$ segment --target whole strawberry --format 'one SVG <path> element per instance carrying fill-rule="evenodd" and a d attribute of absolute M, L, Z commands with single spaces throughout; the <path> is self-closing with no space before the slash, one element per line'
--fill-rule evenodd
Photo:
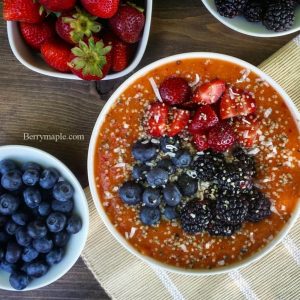
<path fill-rule="evenodd" d="M 72 72 L 72 73 L 85 80 L 99 80 L 106 76 L 110 69 L 111 65 L 111 46 L 105 46 L 102 40 L 98 41 L 98 40 L 91 37 L 87 43 L 83 41 L 79 41 L 78 47 L 74 47 L 70 56 L 70 63 L 68 64 Z"/>
<path fill-rule="evenodd" d="M 76 1 L 77 0 L 39 0 L 40 4 L 42 4 L 47 10 L 56 12 L 60 12 L 69 10 L 75 7 Z"/>
<path fill-rule="evenodd" d="M 57 20 L 56 23 L 56 31 L 60 37 L 69 43 L 74 45 L 79 43 L 84 37 L 90 37 L 94 33 L 99 32 L 101 28 L 100 24 L 96 22 L 97 17 L 92 16 L 85 12 L 80 10 L 77 8 L 75 11 L 63 13 Z"/>
<path fill-rule="evenodd" d="M 109 24 L 111 29 L 119 38 L 125 42 L 130 43 L 136 43 L 141 38 L 141 34 L 145 24 L 145 17 L 142 10 L 132 5 L 122 5 L 119 9 L 115 15 L 109 20 Z"/>
<path fill-rule="evenodd" d="M 81 3 L 84 8 L 91 14 L 98 17 L 106 19 L 110 18 L 115 15 L 118 9 L 119 5 L 119 0 L 100 0 L 96 1 L 94 0 L 81 0 Z"/>
<path fill-rule="evenodd" d="M 54 38 L 55 36 L 55 32 L 54 25 L 51 23 L 44 21 L 44 22 L 36 24 L 20 22 L 20 30 L 23 37 L 27 44 L 33 48 L 34 49 L 38 51 L 40 50 L 42 44 Z"/>
<path fill-rule="evenodd" d="M 41 53 L 43 58 L 48 65 L 61 72 L 69 72 L 70 70 L 68 64 L 71 52 L 68 44 L 61 40 L 50 40 L 52 41 L 45 42 L 41 47 Z"/>
<path fill-rule="evenodd" d="M 44 17 L 44 14 L 42 13 L 40 8 L 41 8 L 40 4 L 35 1 L 31 0 L 3 0 L 3 16 L 6 21 L 18 21 L 30 23 L 37 23 L 42 21 Z"/>

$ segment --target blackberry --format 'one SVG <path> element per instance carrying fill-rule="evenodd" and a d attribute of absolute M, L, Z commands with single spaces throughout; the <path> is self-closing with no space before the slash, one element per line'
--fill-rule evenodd
<path fill-rule="evenodd" d="M 215 177 L 217 181 L 217 182 L 223 189 L 231 191 L 234 194 L 239 194 L 245 192 L 247 192 L 252 186 L 252 179 L 249 173 L 243 166 L 243 162 L 233 162 L 235 163 L 226 164 L 223 168 Z"/>
<path fill-rule="evenodd" d="M 250 22 L 258 22 L 262 21 L 263 16 L 264 12 L 264 3 L 261 1 L 257 0 L 251 1 L 249 1 L 245 7 L 244 11 L 243 13 L 245 18 Z"/>
<path fill-rule="evenodd" d="M 236 17 L 237 16 L 242 13 L 248 0 L 215 0 L 215 4 L 218 11 L 220 15 L 225 17 L 232 18 Z"/>
<path fill-rule="evenodd" d="M 235 232 L 241 228 L 241 226 L 240 224 L 236 225 L 227 224 L 223 222 L 217 220 L 213 220 L 215 221 L 212 221 L 209 227 L 208 231 L 210 235 L 221 236 L 230 236 L 234 234 Z"/>
<path fill-rule="evenodd" d="M 256 174 L 256 164 L 254 158 L 246 153 L 242 148 L 238 147 L 232 151 L 233 158 L 234 156 L 234 161 L 238 161 L 239 162 L 239 166 L 245 170 L 247 173 L 248 171 L 249 176 L 255 176 Z"/>
<path fill-rule="evenodd" d="M 180 219 L 183 230 L 188 233 L 193 234 L 201 232 L 207 229 L 211 219 L 211 213 L 210 208 L 207 204 L 207 203 L 202 201 L 196 200 L 192 200 L 188 202 L 187 202 L 185 206 L 181 209 L 180 214 Z"/>
<path fill-rule="evenodd" d="M 228 196 L 222 196 L 217 199 L 217 201 L 215 205 L 215 219 L 223 223 L 233 225 L 238 225 L 242 223 L 246 218 L 248 211 L 248 206 L 249 206 L 248 202 L 245 198 L 244 196 L 240 197 Z"/>
<path fill-rule="evenodd" d="M 247 197 L 248 199 L 249 205 L 247 217 L 246 219 L 249 221 L 254 222 L 258 222 L 271 215 L 271 203 L 270 201 L 262 192 L 255 188 L 252 191 Z"/>
<path fill-rule="evenodd" d="M 212 181 L 217 173 L 220 172 L 225 164 L 225 159 L 223 155 L 224 154 L 210 152 L 209 150 L 202 155 L 199 155 L 194 162 L 193 161 L 192 168 L 196 171 L 197 175 L 197 178 L 204 181 Z"/>
<path fill-rule="evenodd" d="M 289 30 L 293 25 L 295 18 L 295 9 L 288 4 L 287 4 L 282 1 L 277 1 L 267 6 L 266 12 L 263 18 L 263 23 L 267 29 L 272 30 L 276 32 L 281 32 Z"/>

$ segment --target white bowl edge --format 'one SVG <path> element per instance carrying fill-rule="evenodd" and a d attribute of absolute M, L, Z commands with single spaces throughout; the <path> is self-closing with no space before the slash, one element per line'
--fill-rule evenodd
<path fill-rule="evenodd" d="M 230 28 L 235 31 L 242 33 L 246 35 L 257 37 L 276 37 L 288 35 L 296 32 L 300 30 L 300 6 L 298 6 L 296 13 L 296 18 L 295 22 L 299 22 L 294 25 L 292 29 L 282 32 L 275 32 L 268 30 L 260 23 L 253 23 L 249 22 L 244 18 L 239 16 L 233 19 L 223 17 L 217 12 L 216 7 L 213 0 L 202 0 L 202 2 L 209 12 L 218 20 L 226 26 Z M 253 28 L 252 31 L 244 29 L 237 25 L 236 23 L 239 23 L 246 27 Z M 256 27 L 259 31 L 255 31 Z"/>
<path fill-rule="evenodd" d="M 28 53 L 30 50 L 31 57 L 40 55 L 33 53 L 33 51 L 30 47 L 26 45 L 19 31 L 18 22 L 8 21 L 7 24 L 7 28 L 8 38 L 11 49 L 13 53 L 20 63 L 29 69 L 40 74 L 53 77 L 65 79 L 78 80 L 82 80 L 82 79 L 73 74 L 59 72 L 48 66 L 42 61 L 37 62 L 33 60 L 31 62 L 22 55 L 22 51 Z M 125 76 L 131 72 L 137 67 L 141 60 L 143 56 L 146 49 L 149 37 L 151 25 L 153 0 L 145 0 L 146 6 L 145 24 L 142 38 L 140 41 L 134 58 L 130 65 L 127 68 L 120 72 L 109 74 L 101 80 L 113 80 Z M 40 57 L 39 60 L 42 60 Z"/>
<path fill-rule="evenodd" d="M 291 217 L 284 227 L 269 244 L 266 245 L 263 249 L 244 259 L 240 262 L 223 267 L 208 270 L 200 269 L 186 269 L 173 266 L 160 262 L 150 257 L 143 255 L 127 242 L 125 238 L 115 229 L 105 212 L 102 206 L 97 190 L 95 182 L 95 176 L 94 161 L 95 149 L 99 131 L 104 120 L 111 107 L 115 101 L 126 89 L 130 85 L 142 76 L 146 75 L 150 71 L 155 68 L 174 61 L 183 59 L 198 58 L 217 59 L 231 62 L 250 70 L 268 82 L 283 98 L 295 120 L 300 118 L 300 114 L 295 105 L 283 89 L 269 76 L 256 67 L 242 60 L 227 55 L 215 53 L 203 52 L 192 52 L 190 53 L 178 54 L 158 60 L 146 66 L 129 77 L 114 93 L 107 102 L 100 113 L 96 122 L 91 136 L 88 154 L 88 174 L 89 184 L 93 200 L 100 216 L 111 233 L 127 250 L 150 265 L 163 268 L 169 271 L 189 275 L 211 275 L 225 273 L 240 268 L 245 267 L 261 258 L 272 250 L 286 235 L 295 222 L 300 213 L 300 202 L 299 200 Z M 299 133 L 300 131 L 300 122 L 297 122 Z"/>
<path fill-rule="evenodd" d="M 21 145 L 8 145 L 6 146 L 0 146 L 0 160 L 7 158 L 12 159 L 20 163 L 28 161 L 33 161 L 38 163 L 44 167 L 54 167 L 59 171 L 62 177 L 73 185 L 75 191 L 74 198 L 74 212 L 82 218 L 82 227 L 81 231 L 74 235 L 72 235 L 66 247 L 66 252 L 64 258 L 59 264 L 52 266 L 46 274 L 42 277 L 34 279 L 25 289 L 19 292 L 27 291 L 37 289 L 48 285 L 56 281 L 68 272 L 77 261 L 85 245 L 87 239 L 89 226 L 89 211 L 86 197 L 82 188 L 79 182 L 75 176 L 67 166 L 55 157 L 44 151 L 33 147 Z M 8 281 L 8 273 L 0 270 L 0 289 L 15 291 L 10 285 Z"/>

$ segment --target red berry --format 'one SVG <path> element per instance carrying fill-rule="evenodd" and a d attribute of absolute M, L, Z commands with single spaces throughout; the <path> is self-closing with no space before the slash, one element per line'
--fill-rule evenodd
<path fill-rule="evenodd" d="M 75 7 L 76 1 L 77 0 L 39 0 L 40 4 L 44 6 L 47 10 L 56 12 L 60 12 L 68 10 L 70 10 Z"/>
<path fill-rule="evenodd" d="M 231 148 L 233 145 L 235 141 L 235 135 L 233 130 L 229 123 L 225 122 L 220 122 L 209 131 L 208 136 L 208 144 L 211 149 L 216 152 L 223 152 Z"/>
<path fill-rule="evenodd" d="M 190 117 L 190 112 L 186 110 L 178 109 L 174 109 L 171 111 L 172 117 L 173 115 L 173 120 L 169 125 L 168 131 L 167 134 L 168 136 L 172 137 L 176 135 L 182 131 L 187 125 Z"/>
<path fill-rule="evenodd" d="M 175 105 L 180 104 L 189 100 L 191 95 L 191 89 L 188 84 L 188 83 L 185 79 L 178 77 L 169 77 L 163 81 L 159 88 L 159 90 L 162 100 L 167 104 L 171 105 Z"/>
<path fill-rule="evenodd" d="M 119 0 L 96 0 L 98 1 L 92 0 L 81 0 L 82 5 L 89 13 L 93 15 L 101 18 L 108 19 L 114 16 L 116 13 L 118 9 L 119 5 Z"/>
<path fill-rule="evenodd" d="M 116 14 L 109 20 L 109 26 L 113 33 L 117 36 L 123 41 L 127 43 L 135 43 L 139 41 L 145 24 L 145 17 L 143 13 L 140 9 L 135 6 L 129 5 L 121 5 Z"/>
<path fill-rule="evenodd" d="M 44 43 L 41 47 L 41 53 L 43 58 L 48 65 L 61 72 L 69 72 L 70 70 L 68 64 L 71 52 L 68 44 L 61 40 L 51 40 L 49 41 Z"/>
<path fill-rule="evenodd" d="M 163 136 L 166 132 L 167 128 L 168 116 L 168 107 L 163 103 L 153 103 L 150 108 L 149 113 L 148 126 L 150 135 L 154 137 L 159 137 Z"/>
<path fill-rule="evenodd" d="M 44 21 L 44 22 L 36 24 L 20 22 L 20 30 L 24 39 L 28 45 L 35 49 L 39 51 L 43 43 L 52 39 L 55 37 L 55 32 L 53 24 Z"/>
<path fill-rule="evenodd" d="M 218 101 L 224 92 L 225 90 L 225 82 L 222 80 L 216 79 L 212 81 L 204 84 L 196 88 L 193 95 L 193 101 L 197 103 L 204 104 L 202 105 L 212 104 Z"/>
<path fill-rule="evenodd" d="M 216 125 L 219 121 L 219 119 L 217 115 L 211 106 L 207 105 L 206 106 L 202 106 L 198 108 L 189 126 L 189 132 L 193 134 L 202 132 L 209 128 L 210 128 Z"/>
<path fill-rule="evenodd" d="M 209 148 L 207 136 L 204 134 L 198 133 L 200 134 L 197 134 L 193 135 L 193 141 L 197 150 L 199 151 L 203 151 L 208 149 Z"/>
<path fill-rule="evenodd" d="M 234 88 L 229 88 L 224 94 L 221 99 L 220 106 L 220 115 L 223 120 L 226 119 L 238 116 L 245 116 L 254 113 L 256 110 L 256 102 L 249 92 Z"/>
<path fill-rule="evenodd" d="M 40 5 L 37 1 L 29 0 L 3 0 L 3 16 L 6 21 L 17 21 L 31 23 L 38 23 L 42 21 L 44 17 L 44 14 L 41 14 L 40 11 L 41 6 Z"/>

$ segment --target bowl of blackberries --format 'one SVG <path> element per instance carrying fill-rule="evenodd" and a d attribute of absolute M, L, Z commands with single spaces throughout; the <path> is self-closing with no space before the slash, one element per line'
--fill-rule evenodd
<path fill-rule="evenodd" d="M 0 146 L 0 283 L 0 289 L 13 290 L 32 290 L 48 285 L 61 277 L 72 267 L 79 257 L 87 238 L 89 217 L 87 201 L 82 187 L 71 171 L 61 162 L 51 155 L 41 150 L 30 147 L 13 145 L 13 146 Z"/>
<path fill-rule="evenodd" d="M 203 4 L 205 5 L 212 15 L 225 25 L 232 29 L 247 35 L 262 37 L 275 37 L 290 34 L 300 30 L 300 0 L 202 0 Z"/>

